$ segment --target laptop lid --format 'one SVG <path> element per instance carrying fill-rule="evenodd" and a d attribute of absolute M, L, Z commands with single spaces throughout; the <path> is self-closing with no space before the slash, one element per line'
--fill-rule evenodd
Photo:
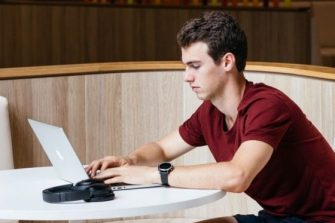
<path fill-rule="evenodd" d="M 89 178 L 80 161 L 73 149 L 73 148 L 65 134 L 62 128 L 33 120 L 28 118 L 28 121 L 38 139 L 51 163 L 55 169 L 57 173 L 59 178 L 72 183 L 76 183 L 82 180 Z"/>
<path fill-rule="evenodd" d="M 64 132 L 63 128 L 40 122 L 32 119 L 28 119 L 28 121 L 49 159 L 51 163 L 55 169 L 57 173 L 59 178 L 72 183 L 76 183 L 82 180 L 90 178 L 84 169 L 84 168 Z M 162 184 L 138 184 L 134 185 L 128 184 L 118 183 L 111 186 L 113 190 L 121 190 L 138 189 L 143 188 L 158 187 Z"/>

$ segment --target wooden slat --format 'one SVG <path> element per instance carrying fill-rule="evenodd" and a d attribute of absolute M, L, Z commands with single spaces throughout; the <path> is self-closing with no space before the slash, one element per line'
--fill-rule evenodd
<path fill-rule="evenodd" d="M 179 70 L 183 70 L 184 66 L 180 62 L 174 61 L 149 61 L 147 62 L 123 62 L 103 63 L 81 64 L 64 65 L 44 66 L 33 67 L 11 68 L 0 68 L 0 79 L 12 79 L 23 78 L 44 77 L 67 76 L 89 74 L 109 73 L 122 72 L 147 71 Z M 268 72 L 281 73 L 291 75 L 296 75 L 306 77 L 335 80 L 335 68 L 310 65 L 281 63 L 261 62 L 247 62 L 246 71 L 253 71 Z"/>

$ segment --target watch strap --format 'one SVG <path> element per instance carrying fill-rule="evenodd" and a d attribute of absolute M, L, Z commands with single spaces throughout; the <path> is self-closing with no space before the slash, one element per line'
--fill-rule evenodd
<path fill-rule="evenodd" d="M 167 186 L 169 186 L 168 177 L 170 173 L 174 168 L 174 167 L 171 163 L 165 162 L 163 163 L 162 163 L 158 166 L 159 174 L 160 172 L 161 181 L 162 185 Z"/>
<path fill-rule="evenodd" d="M 160 171 L 160 173 L 161 181 L 162 185 L 167 186 L 169 186 L 168 179 L 169 172 L 167 171 Z"/>

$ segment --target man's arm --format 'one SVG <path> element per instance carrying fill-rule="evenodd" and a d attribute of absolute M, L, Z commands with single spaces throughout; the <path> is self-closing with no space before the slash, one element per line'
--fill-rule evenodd
<path fill-rule="evenodd" d="M 254 140 L 243 142 L 231 161 L 225 162 L 196 165 L 186 166 L 178 166 L 169 174 L 169 184 L 176 187 L 213 189 L 219 189 L 232 192 L 242 192 L 246 190 L 255 177 L 263 168 L 269 160 L 273 152 L 273 148 L 266 143 Z M 142 166 L 125 166 L 118 168 L 111 168 L 104 171 L 97 176 L 97 178 L 106 179 L 107 177 L 106 183 L 124 182 L 136 184 L 147 183 L 161 183 L 160 177 L 156 166 L 152 167 Z M 188 151 L 190 147 L 184 141 L 184 149 L 177 150 L 170 152 L 163 150 L 163 152 L 155 156 L 156 158 L 160 156 L 161 160 L 169 160 Z M 169 140 L 162 140 L 164 146 L 166 142 L 171 146 L 175 145 Z M 141 153 L 136 155 L 137 151 L 135 153 L 135 157 L 142 157 Z M 144 161 L 142 158 L 137 161 Z M 145 150 L 147 153 L 149 150 Z"/>
<path fill-rule="evenodd" d="M 173 186 L 191 188 L 196 188 L 219 189 L 231 192 L 243 192 L 248 188 L 252 181 L 256 176 L 264 167 L 269 160 L 273 152 L 273 148 L 269 144 L 255 140 L 251 140 L 242 143 L 231 161 L 207 164 L 187 166 L 179 166 L 175 168 L 175 170 L 170 173 L 169 180 L 170 185 Z"/>
<path fill-rule="evenodd" d="M 170 161 L 185 153 L 190 150 L 194 148 L 186 143 L 181 137 L 178 130 L 178 129 L 156 142 L 154 142 L 143 145 L 131 153 L 127 156 L 122 157 L 118 156 L 107 156 L 101 159 L 92 161 L 85 169 L 90 175 L 92 177 L 96 176 L 96 172 L 102 172 L 109 168 L 114 167 L 118 167 L 134 165 L 139 166 L 139 165 L 146 166 L 156 166 L 160 163 L 164 161 Z"/>
<path fill-rule="evenodd" d="M 133 152 L 128 155 L 132 165 L 139 165 L 156 166 L 160 163 L 166 161 L 170 161 L 186 153 L 194 148 L 185 142 L 181 137 L 178 130 L 176 130 L 171 133 L 160 140 L 156 142 L 146 144 L 140 147 Z"/>

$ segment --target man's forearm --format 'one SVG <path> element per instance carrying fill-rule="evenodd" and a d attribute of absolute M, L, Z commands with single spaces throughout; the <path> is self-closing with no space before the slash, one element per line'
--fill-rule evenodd
<path fill-rule="evenodd" d="M 153 142 L 151 143 L 145 144 L 138 148 L 134 151 L 129 154 L 128 157 L 130 160 L 131 165 L 139 165 L 156 166 L 160 163 L 164 161 L 167 161 L 168 159 L 164 153 L 163 149 L 157 144 L 157 143 Z"/>

